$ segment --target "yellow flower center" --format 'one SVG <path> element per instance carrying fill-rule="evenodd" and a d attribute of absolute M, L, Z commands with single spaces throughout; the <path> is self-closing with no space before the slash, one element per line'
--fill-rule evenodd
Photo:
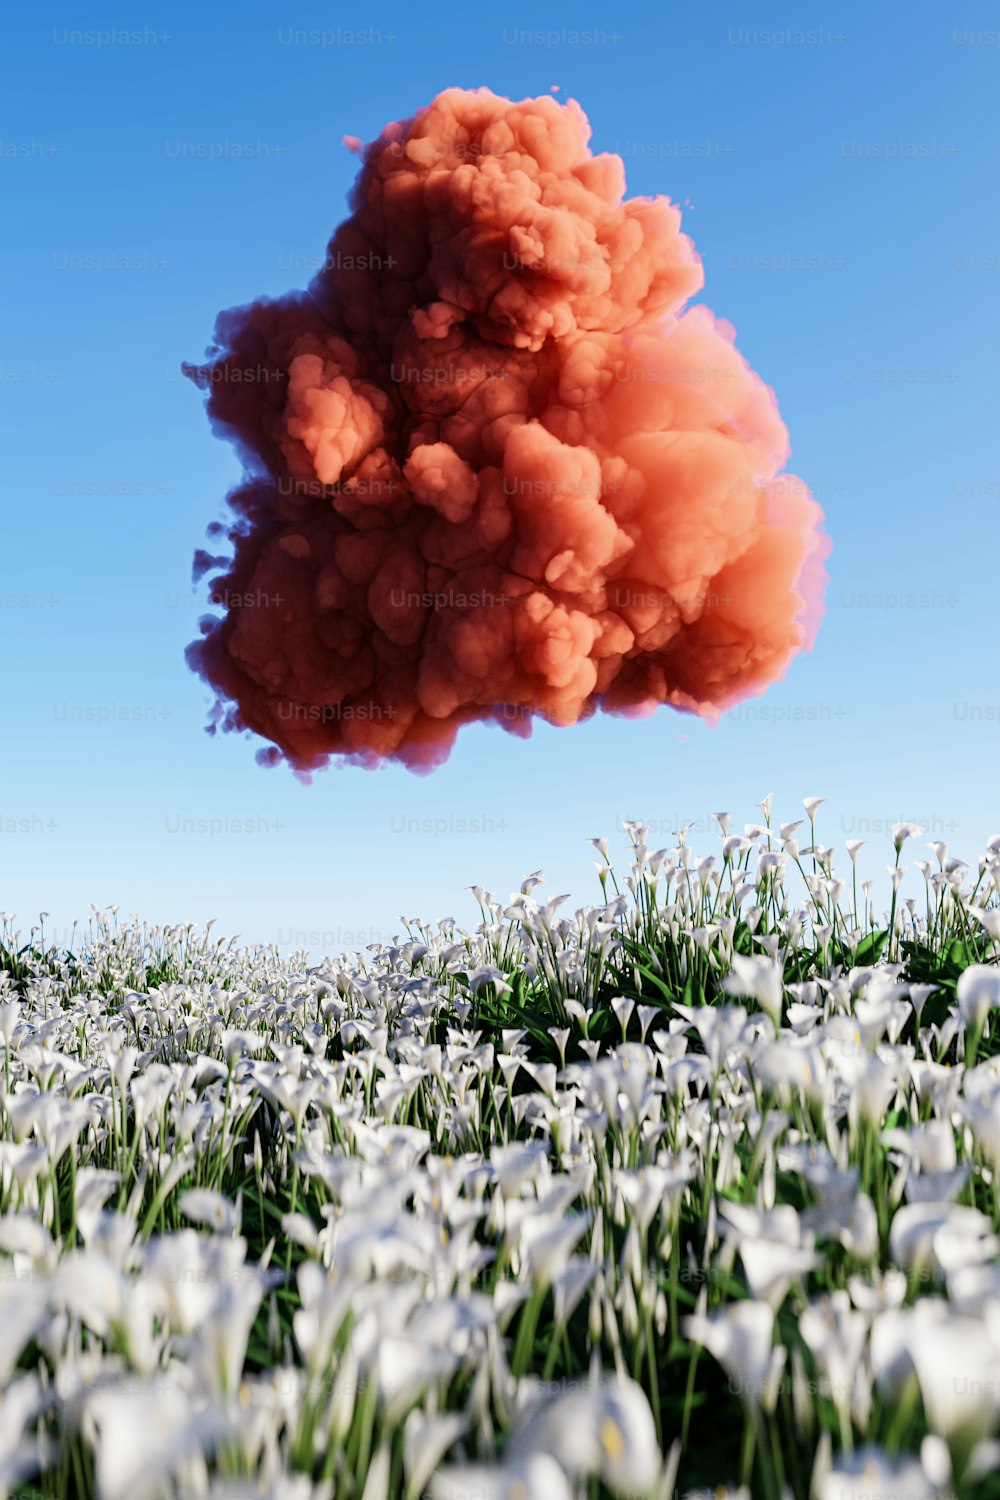
<path fill-rule="evenodd" d="M 625 1445 L 623 1435 L 620 1428 L 611 1417 L 606 1416 L 600 1430 L 600 1442 L 604 1451 L 613 1462 L 617 1462 L 623 1454 Z"/>

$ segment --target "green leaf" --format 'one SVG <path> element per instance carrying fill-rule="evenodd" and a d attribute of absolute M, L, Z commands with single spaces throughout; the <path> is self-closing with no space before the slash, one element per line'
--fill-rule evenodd
<path fill-rule="evenodd" d="M 873 965 L 877 963 L 881 956 L 888 937 L 888 930 L 879 930 L 870 933 L 855 947 L 853 961 L 855 966 L 859 967 Z"/>

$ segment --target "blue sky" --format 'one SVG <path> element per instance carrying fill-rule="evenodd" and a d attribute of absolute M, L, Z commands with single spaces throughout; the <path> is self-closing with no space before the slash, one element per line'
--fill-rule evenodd
<path fill-rule="evenodd" d="M 2 244 L 7 313 L 0 352 L 4 465 L 0 592 L 6 682 L 0 808 L 1 904 L 28 925 L 44 909 L 57 937 L 94 902 L 164 921 L 210 919 L 247 940 L 339 948 L 397 931 L 399 914 L 474 916 L 465 887 L 479 880 L 504 895 L 540 867 L 554 890 L 597 896 L 587 837 L 607 833 L 621 850 L 625 818 L 645 818 L 658 845 L 685 819 L 707 849 L 711 812 L 730 808 L 741 826 L 769 790 L 782 819 L 800 816 L 802 796 L 826 794 L 819 830 L 828 843 L 869 834 L 861 865 L 882 872 L 892 820 L 912 817 L 969 859 L 999 827 L 1000 693 L 995 650 L 1000 459 L 996 408 L 1000 285 L 996 15 L 985 3 L 644 5 L 461 7 L 186 6 L 37 8 L 5 21 L 0 169 L 11 224 Z M 705 303 L 736 326 L 740 349 L 777 393 L 792 438 L 793 464 L 824 504 L 834 545 L 827 615 L 813 653 L 797 657 L 783 682 L 712 729 L 666 710 L 644 723 L 601 717 L 571 731 L 539 727 L 527 743 L 485 727 L 464 730 L 447 766 L 425 779 L 400 770 L 331 769 L 308 786 L 254 764 L 255 741 L 204 734 L 209 695 L 182 660 L 203 602 L 190 586 L 191 555 L 239 473 L 235 456 L 210 434 L 199 393 L 178 375 L 181 361 L 202 358 L 218 310 L 305 283 L 339 219 L 358 163 L 339 143 L 346 132 L 368 139 L 454 84 L 524 97 L 558 86 L 589 114 L 594 148 L 623 154 L 631 194 L 665 193 L 680 204 L 706 270 Z"/>

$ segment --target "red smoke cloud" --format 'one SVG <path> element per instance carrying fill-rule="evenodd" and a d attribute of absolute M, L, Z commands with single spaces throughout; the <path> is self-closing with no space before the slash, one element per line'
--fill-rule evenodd
<path fill-rule="evenodd" d="M 364 152 L 348 218 L 336 231 L 311 289 L 221 314 L 207 364 L 187 371 L 206 390 L 215 428 L 237 444 L 248 473 L 230 497 L 232 559 L 197 554 L 196 575 L 222 565 L 211 594 L 226 614 L 206 621 L 187 658 L 217 693 L 216 722 L 272 741 L 259 758 L 310 771 L 335 754 L 371 766 L 387 756 L 424 771 L 446 759 L 461 724 L 488 719 L 526 735 L 533 715 L 568 726 L 600 709 L 642 715 L 665 703 L 710 717 L 772 683 L 815 637 L 826 579 L 820 509 L 801 480 L 782 473 L 788 440 L 772 394 L 735 350 L 732 329 L 702 307 L 681 310 L 704 283 L 700 263 L 669 199 L 627 199 L 621 158 L 588 150 L 589 124 L 579 104 L 545 97 L 513 103 L 486 90 L 447 89 L 412 120 L 391 124 Z"/>

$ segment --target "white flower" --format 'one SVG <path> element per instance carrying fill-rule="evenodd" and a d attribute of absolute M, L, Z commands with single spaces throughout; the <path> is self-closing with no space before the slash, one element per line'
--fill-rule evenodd
<path fill-rule="evenodd" d="M 406 1472 L 408 1494 L 419 1494 L 425 1489 L 428 1480 L 444 1455 L 468 1427 L 468 1419 L 460 1413 L 429 1416 L 415 1409 L 408 1416 L 404 1430 L 404 1464 Z"/>
<path fill-rule="evenodd" d="M 281 1223 L 282 1233 L 290 1240 L 311 1253 L 317 1253 L 321 1247 L 320 1236 L 313 1222 L 307 1215 L 286 1213 L 282 1216 Z"/>
<path fill-rule="evenodd" d="M 961 1105 L 962 1111 L 969 1124 L 977 1148 L 983 1152 L 995 1168 L 1000 1165 L 1000 1093 L 994 1094 L 985 1091 L 976 1097 L 964 1099 Z M 966 1073 L 966 1093 L 971 1075 Z"/>
<path fill-rule="evenodd" d="M 706 1053 L 711 1061 L 713 1072 L 718 1072 L 725 1062 L 728 1052 L 745 1034 L 747 1023 L 747 1012 L 743 1007 L 710 1005 L 688 1006 L 675 1001 L 673 1005 L 678 1014 L 695 1026 L 700 1036 Z"/>
<path fill-rule="evenodd" d="M 225 1424 L 217 1409 L 195 1407 L 187 1393 L 176 1383 L 151 1382 L 142 1390 L 126 1380 L 121 1387 L 99 1391 L 87 1401 L 87 1422 L 96 1451 L 96 1476 L 100 1500 L 144 1500 L 162 1492 L 162 1481 L 184 1460 L 214 1443 L 222 1434 Z"/>
<path fill-rule="evenodd" d="M 37 1375 L 18 1376 L 5 1387 L 0 1408 L 0 1492 L 6 1497 L 10 1490 L 36 1473 L 55 1456 L 53 1448 L 42 1435 L 26 1435 L 27 1425 L 45 1405 Z"/>
<path fill-rule="evenodd" d="M 776 1311 L 784 1300 L 792 1281 L 802 1277 L 821 1264 L 819 1256 L 813 1250 L 802 1247 L 791 1247 L 763 1239 L 747 1239 L 740 1243 L 740 1254 L 748 1285 L 753 1297 L 761 1299 Z"/>
<path fill-rule="evenodd" d="M 853 1305 L 864 1314 L 872 1316 L 884 1310 L 899 1308 L 905 1300 L 907 1285 L 906 1276 L 899 1270 L 891 1268 L 882 1275 L 874 1274 L 868 1280 L 856 1275 L 848 1279 L 847 1288 Z"/>
<path fill-rule="evenodd" d="M 3 1039 L 8 1049 L 18 1021 L 20 1007 L 19 1002 L 15 999 L 4 1002 L 0 1007 L 0 1035 Z"/>
<path fill-rule="evenodd" d="M 907 1347 L 918 1376 L 929 1427 L 945 1440 L 980 1438 L 995 1430 L 1000 1416 L 1000 1355 L 980 1320 L 952 1315 L 945 1323 L 935 1318 L 930 1326 L 923 1326 L 918 1302 L 908 1329 Z"/>
<path fill-rule="evenodd" d="M 994 943 L 1000 943 L 1000 907 L 986 908 L 974 905 L 969 908 L 970 912 L 980 923 Z"/>
<path fill-rule="evenodd" d="M 728 1305 L 710 1318 L 698 1313 L 683 1319 L 682 1331 L 689 1339 L 700 1344 L 712 1354 L 728 1375 L 731 1389 L 738 1394 L 747 1406 L 761 1406 L 768 1411 L 772 1406 L 784 1361 L 784 1348 L 772 1349 L 774 1314 L 771 1307 L 761 1301 L 742 1301 Z"/>
<path fill-rule="evenodd" d="M 236 1226 L 236 1214 L 233 1203 L 221 1193 L 210 1189 L 199 1189 L 193 1188 L 186 1191 L 181 1197 L 178 1205 L 182 1213 L 192 1222 L 206 1225 L 219 1234 L 232 1234 Z"/>
<path fill-rule="evenodd" d="M 913 1315 L 913 1309 L 890 1304 L 875 1314 L 869 1340 L 869 1356 L 874 1382 L 881 1395 L 888 1401 L 897 1401 L 914 1370 L 907 1343 L 908 1328 Z M 948 1315 L 947 1305 L 943 1301 L 936 1304 L 941 1319 Z"/>
<path fill-rule="evenodd" d="M 851 1087 L 849 1110 L 852 1121 L 862 1117 L 873 1129 L 880 1130 L 887 1109 L 898 1088 L 898 1081 L 894 1070 L 878 1057 L 858 1053 L 844 1055 L 839 1061 L 841 1074 Z"/>
<path fill-rule="evenodd" d="M 742 1486 L 734 1488 L 720 1484 L 710 1488 L 686 1491 L 682 1500 L 752 1500 L 750 1487 Z"/>
<path fill-rule="evenodd" d="M 523 1464 L 509 1467 L 477 1465 L 451 1466 L 439 1470 L 430 1480 L 429 1493 L 433 1500 L 503 1500 L 573 1500 L 573 1491 L 566 1474 L 554 1458 L 542 1453 L 533 1453 Z"/>
<path fill-rule="evenodd" d="M 895 849 L 900 852 L 907 838 L 918 836 L 925 830 L 916 823 L 907 821 L 894 824 L 892 828 L 892 836 Z"/>
<path fill-rule="evenodd" d="M 552 1281 L 556 1330 L 564 1329 L 584 1294 L 598 1272 L 598 1268 L 593 1261 L 574 1256 Z"/>
<path fill-rule="evenodd" d="M 246 1354 L 248 1341 L 262 1298 L 262 1284 L 248 1267 L 242 1275 L 229 1281 L 219 1289 L 211 1314 L 197 1332 L 192 1358 L 204 1385 L 212 1394 L 221 1397 L 233 1394 L 238 1388 Z"/>
<path fill-rule="evenodd" d="M 748 1205 L 722 1200 L 718 1204 L 720 1214 L 730 1227 L 731 1236 L 737 1244 L 752 1297 L 765 1301 L 774 1312 L 780 1307 L 792 1282 L 820 1264 L 810 1242 L 805 1244 L 798 1214 L 791 1205 L 781 1205 L 764 1214 Z"/>
<path fill-rule="evenodd" d="M 819 1500 L 924 1500 L 931 1500 L 937 1490 L 929 1480 L 919 1460 L 907 1457 L 893 1460 L 874 1447 L 865 1447 L 852 1457 L 840 1456 L 836 1466 L 825 1473 L 818 1491 Z"/>
<path fill-rule="evenodd" d="M 39 1270 L 54 1271 L 58 1258 L 58 1249 L 49 1232 L 36 1218 L 27 1214 L 10 1214 L 0 1217 L 0 1249 L 12 1254 L 24 1255 Z"/>
<path fill-rule="evenodd" d="M 980 1028 L 991 1010 L 1000 1006 L 1000 967 L 980 964 L 967 967 L 959 977 L 956 994 L 962 1018 L 968 1028 L 973 1029 Z"/>
<path fill-rule="evenodd" d="M 961 1265 L 978 1264 L 994 1255 L 999 1244 L 990 1232 L 990 1220 L 976 1208 L 947 1202 L 910 1203 L 897 1211 L 890 1228 L 889 1249 L 894 1261 L 908 1271 L 929 1269 L 937 1272 L 959 1269 Z"/>
<path fill-rule="evenodd" d="M 194 1332 L 209 1315 L 219 1289 L 212 1277 L 206 1251 L 212 1242 L 190 1229 L 173 1234 L 158 1236 L 151 1240 L 144 1253 L 144 1267 L 152 1283 L 161 1289 L 174 1327 L 182 1333 Z M 224 1242 L 235 1247 L 236 1242 Z"/>
<path fill-rule="evenodd" d="M 616 1170 L 613 1175 L 613 1184 L 634 1216 L 641 1232 L 645 1234 L 658 1210 L 662 1213 L 661 1223 L 666 1222 L 667 1217 L 674 1212 L 694 1174 L 693 1164 L 685 1158 L 678 1160 L 673 1167 L 656 1164 L 645 1165 L 634 1171 Z"/>
<path fill-rule="evenodd" d="M 457 1356 L 443 1350 L 435 1349 L 424 1342 L 413 1338 L 383 1333 L 375 1345 L 375 1364 L 379 1395 L 384 1405 L 387 1423 L 398 1423 L 432 1381 L 452 1374 L 458 1362 Z"/>
<path fill-rule="evenodd" d="M 953 1172 L 957 1164 L 954 1132 L 950 1124 L 942 1120 L 932 1120 L 906 1130 L 898 1129 L 887 1130 L 883 1134 L 884 1143 L 916 1160 L 921 1173 L 940 1174 Z"/>
<path fill-rule="evenodd" d="M 809 1229 L 822 1241 L 836 1239 L 857 1262 L 868 1262 L 874 1258 L 879 1248 L 877 1213 L 870 1196 L 855 1191 L 856 1175 L 849 1173 L 838 1179 L 834 1176 L 827 1185 L 820 1181 L 813 1183 L 822 1200 L 805 1210 L 802 1217 L 803 1227 Z"/>
<path fill-rule="evenodd" d="M 662 1463 L 650 1406 L 642 1388 L 628 1377 L 603 1377 L 544 1403 L 510 1439 L 508 1453 L 522 1462 L 532 1455 L 551 1454 L 571 1477 L 598 1476 L 615 1496 L 645 1495 L 656 1481 Z"/>
<path fill-rule="evenodd" d="M 748 956 L 734 953 L 732 957 L 733 974 L 723 980 L 723 987 L 729 995 L 752 997 L 770 1017 L 776 1027 L 780 1026 L 784 989 L 782 968 L 771 959 L 763 955 Z"/>
<path fill-rule="evenodd" d="M 505 1197 L 516 1197 L 528 1183 L 535 1181 L 546 1161 L 547 1149 L 542 1142 L 515 1142 L 492 1146 L 490 1153 L 490 1161 Z"/>
<path fill-rule="evenodd" d="M 57 1304 L 76 1316 L 99 1336 L 106 1336 L 113 1326 L 124 1323 L 128 1291 L 126 1281 L 120 1269 L 107 1257 L 91 1250 L 73 1250 L 63 1257 L 54 1281 L 53 1292 Z"/>
<path fill-rule="evenodd" d="M 852 1308 L 847 1292 L 838 1290 L 822 1301 L 812 1303 L 801 1313 L 798 1330 L 825 1378 L 831 1398 L 846 1420 L 855 1379 L 866 1342 L 867 1326 L 864 1316 Z"/>

